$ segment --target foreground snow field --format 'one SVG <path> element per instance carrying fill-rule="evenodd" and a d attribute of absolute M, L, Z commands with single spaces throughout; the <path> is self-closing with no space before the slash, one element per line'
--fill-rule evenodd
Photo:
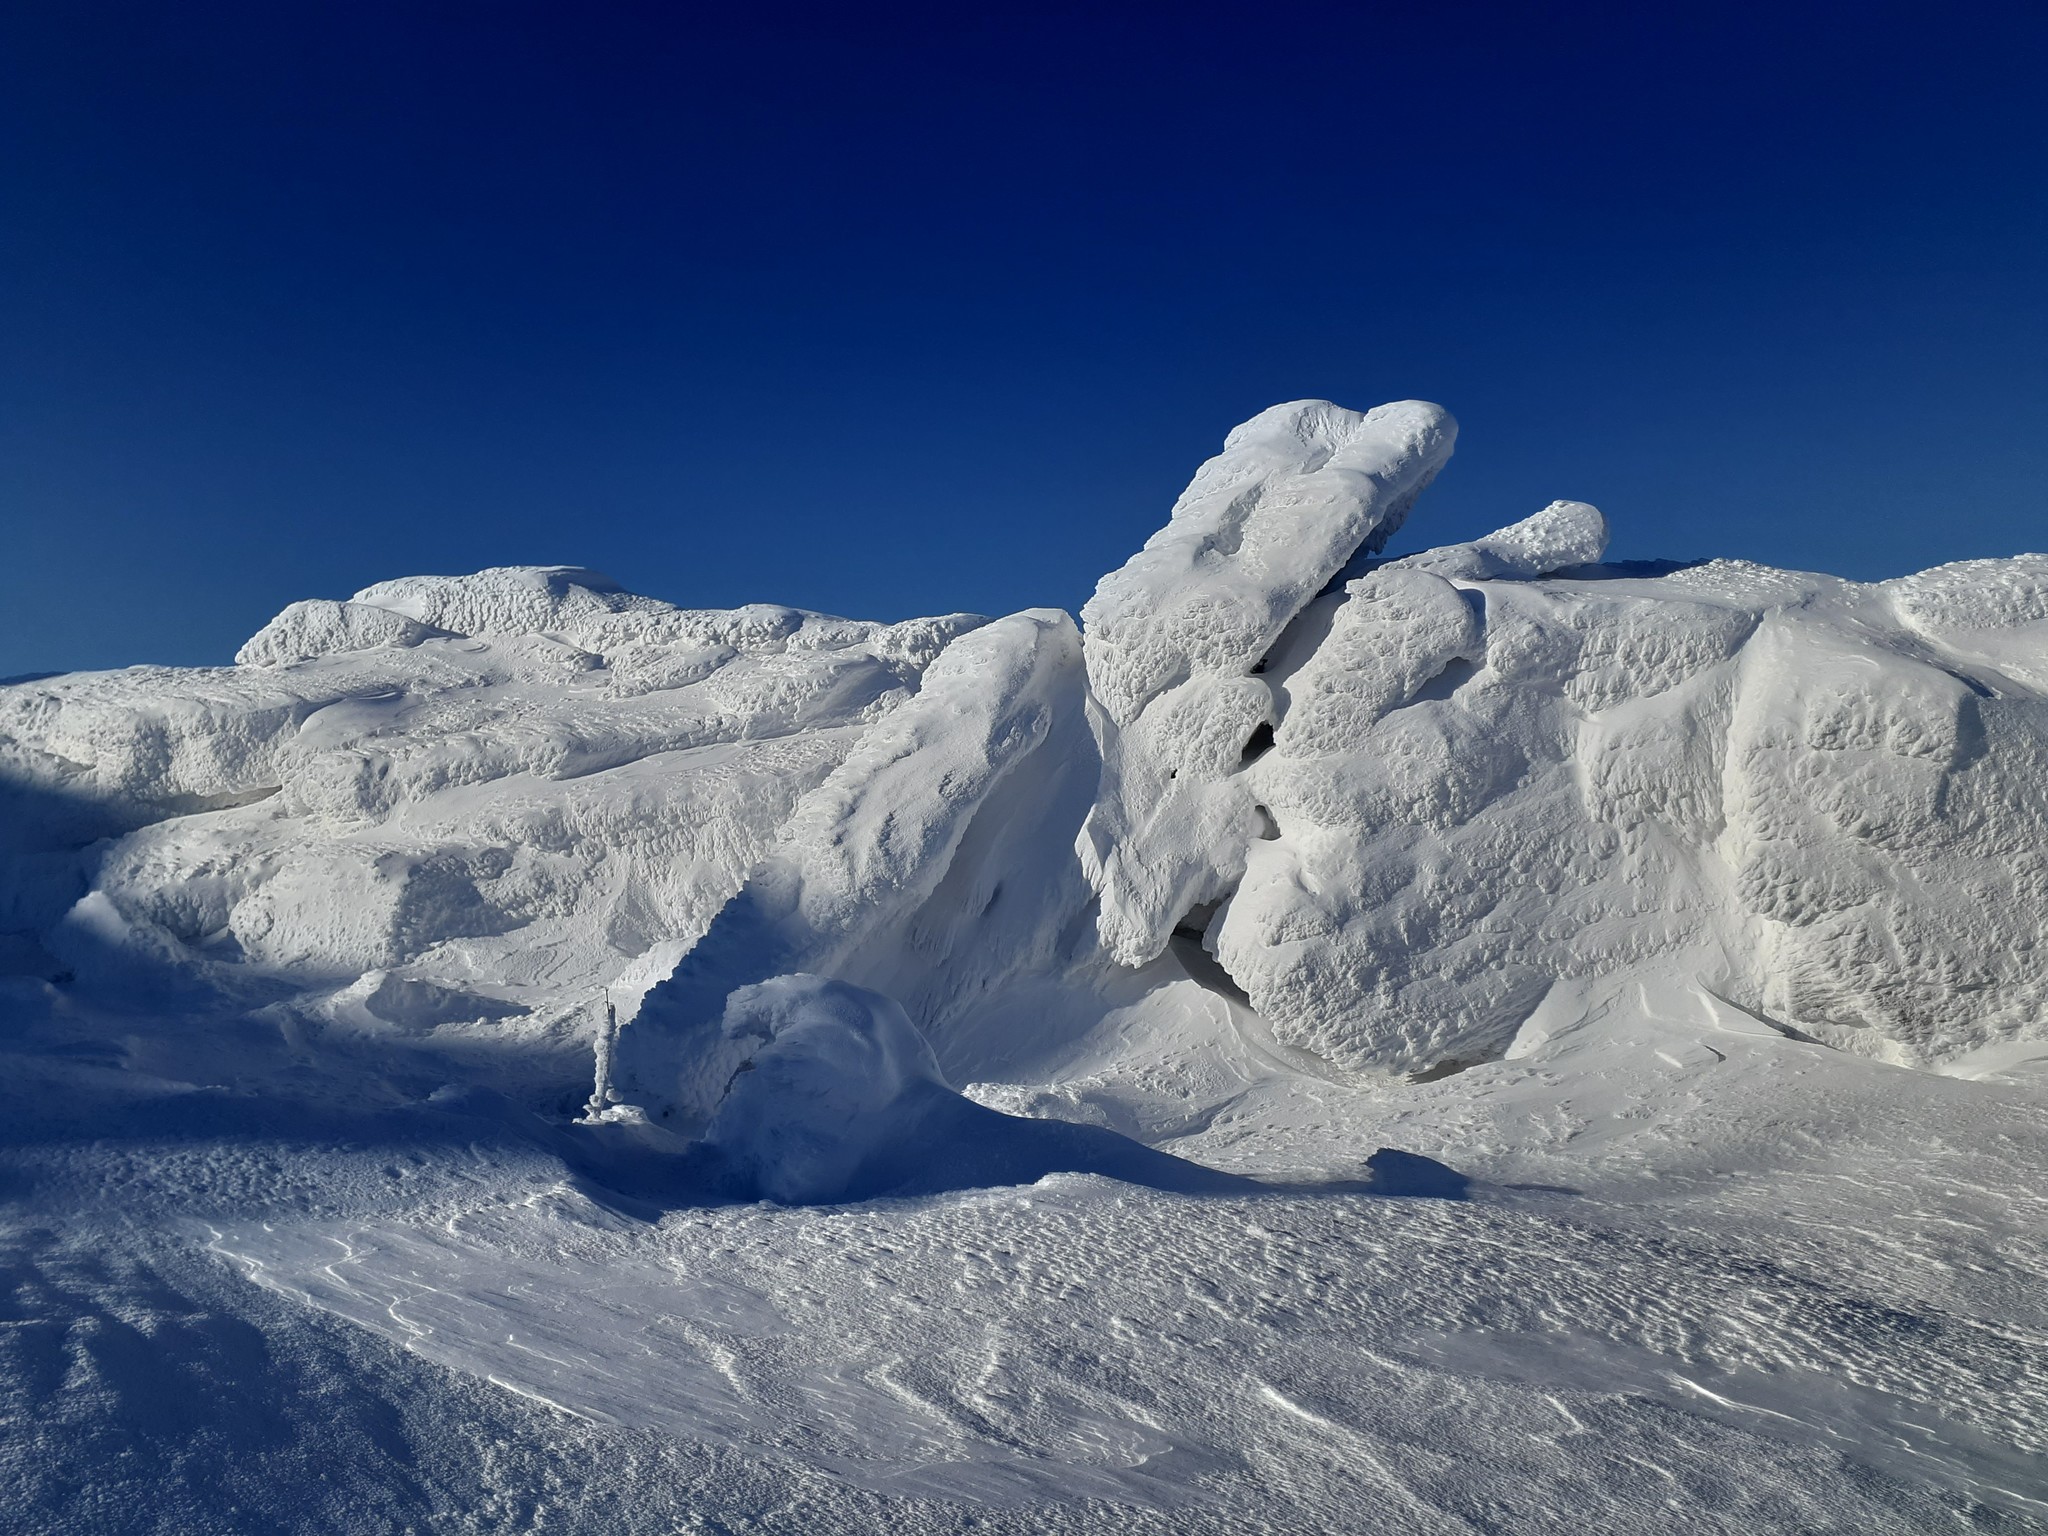
<path fill-rule="evenodd" d="M 1603 515 L 1562 501 L 1473 544 L 1379 560 L 1455 441 L 1441 409 L 1297 402 L 1239 427 L 1152 540 L 1082 610 L 870 624 L 774 607 L 684 611 L 569 567 L 410 578 L 286 610 L 227 667 L 64 675 L 0 687 L 0 1094 L 6 1095 L 0 1529 L 31 1531 L 2030 1531 L 2048 1520 L 2048 556 L 1968 562 L 1873 586 L 1731 562 L 1606 566 Z"/>

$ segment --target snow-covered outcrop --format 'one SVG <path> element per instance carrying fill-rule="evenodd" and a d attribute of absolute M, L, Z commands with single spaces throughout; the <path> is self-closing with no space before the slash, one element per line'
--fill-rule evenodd
<path fill-rule="evenodd" d="M 734 996 L 796 973 L 890 998 L 957 1080 L 1034 1104 L 1048 1061 L 1086 1062 L 1091 1085 L 1052 1096 L 1107 1126 L 1152 1123 L 1115 1102 L 1130 1074 L 1223 1098 L 1245 1052 L 1310 1073 L 1430 1076 L 1534 1048 L 1592 1018 L 1689 988 L 1787 1033 L 1908 1065 L 1953 1066 L 2048 1030 L 2048 556 L 1965 562 L 1874 586 L 1723 560 L 1689 567 L 1602 567 L 1607 521 L 1585 502 L 1558 502 L 1483 539 L 1386 562 L 1374 557 L 1451 451 L 1450 418 L 1413 401 L 1362 413 L 1297 401 L 1235 430 L 1142 551 L 1102 581 L 1079 628 L 1056 610 L 871 624 L 769 605 L 685 610 L 568 566 L 410 578 L 288 608 L 229 667 L 84 674 L 0 687 L 0 969 L 109 993 L 175 983 L 300 1029 L 490 1038 L 523 1030 L 566 1053 L 601 1035 L 596 1109 L 703 1133 L 710 1113 L 693 1085 L 722 1058 Z"/>
<path fill-rule="evenodd" d="M 412 576 L 375 584 L 355 594 L 353 604 L 377 607 L 450 632 L 468 635 L 579 632 L 614 615 L 659 616 L 675 611 L 672 604 L 630 593 L 606 575 L 580 567 L 494 567 L 464 576 Z"/>
<path fill-rule="evenodd" d="M 1076 823 L 1094 786 L 1093 758 L 1081 712 L 1081 641 L 1065 613 L 1037 609 L 998 620 L 957 640 L 926 670 L 920 694 L 872 726 L 842 762 L 797 805 L 775 844 L 703 935 L 601 1048 L 599 1103 L 629 1102 L 664 1120 L 687 1112 L 694 1096 L 676 1083 L 715 1036 L 726 999 L 737 988 L 787 973 L 815 973 L 872 986 L 908 1001 L 928 1026 L 942 1026 L 950 1007 L 994 987 L 1024 968 L 1051 966 L 1060 934 L 1085 897 L 1066 843 L 1049 840 L 1048 827 Z"/>
<path fill-rule="evenodd" d="M 1509 1049 L 1532 1016 L 1552 1031 L 1653 976 L 1683 975 L 1796 1032 L 1904 1062 L 1934 1062 L 2042 1026 L 2048 1010 L 2040 917 L 2048 887 L 2043 698 L 1901 629 L 1884 589 L 1719 563 L 1658 578 L 1444 583 L 1417 564 L 1351 583 L 1322 645 L 1277 683 L 1288 701 L 1272 752 L 1247 771 L 1279 834 L 1251 849 L 1246 877 L 1210 933 L 1217 955 L 1281 1039 L 1345 1065 L 1417 1072 L 1488 1059 Z M 2033 620 L 2028 648 L 2048 647 L 2048 626 Z"/>
<path fill-rule="evenodd" d="M 245 999 L 277 997 L 312 1018 L 360 1017 L 339 993 L 372 970 L 469 1001 L 471 1021 L 525 1013 L 595 1019 L 603 986 L 656 945 L 694 938 L 739 886 L 803 794 L 819 784 L 871 724 L 911 697 L 925 665 L 953 638 L 984 622 L 967 614 L 887 626 L 769 607 L 704 612 L 621 593 L 601 578 L 553 569 L 388 583 L 365 594 L 434 616 L 436 624 L 371 603 L 295 604 L 249 643 L 237 668 L 83 673 L 0 689 L 0 833 L 12 846 L 0 876 L 0 961 L 37 973 L 114 977 L 110 945 Z M 437 1013 L 459 1023 L 464 1004 L 442 1000 Z M 88 893 L 99 905 L 65 916 Z"/>
<path fill-rule="evenodd" d="M 1526 579 L 1549 575 L 1576 566 L 1596 565 L 1604 554 L 1610 533 L 1600 510 L 1584 502 L 1558 500 L 1524 520 L 1466 544 L 1440 547 L 1393 563 L 1403 567 L 1424 570 L 1447 579 L 1481 580 Z"/>
<path fill-rule="evenodd" d="M 1104 762 L 1103 789 L 1082 833 L 1081 855 L 1101 903 L 1099 925 L 1105 947 L 1128 965 L 1154 957 L 1189 910 L 1219 897 L 1242 873 L 1245 850 L 1264 828 L 1264 818 L 1236 769 L 1273 717 L 1272 691 L 1254 672 L 1296 615 L 1354 556 L 1381 548 L 1448 457 L 1457 431 L 1449 415 L 1434 405 L 1403 401 L 1360 414 L 1318 400 L 1273 407 L 1234 430 L 1177 501 L 1168 523 L 1122 568 L 1105 576 L 1083 611 L 1088 675 Z"/>

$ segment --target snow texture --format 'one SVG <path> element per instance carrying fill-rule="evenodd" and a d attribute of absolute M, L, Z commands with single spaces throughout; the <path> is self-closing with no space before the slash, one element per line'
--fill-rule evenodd
<path fill-rule="evenodd" d="M 354 601 L 306 600 L 290 605 L 238 650 L 235 663 L 244 666 L 282 665 L 340 653 L 386 647 L 409 647 L 450 633 L 385 608 Z"/>
<path fill-rule="evenodd" d="M 792 975 L 732 991 L 712 1042 L 693 1057 L 678 1092 L 679 1104 L 692 1123 L 704 1126 L 703 1138 L 764 1195 L 790 1203 L 841 1198 L 886 1139 L 916 1117 L 920 1096 L 946 1089 L 931 1050 L 899 1006 L 879 994 L 813 977 Z"/>
<path fill-rule="evenodd" d="M 286 608 L 226 668 L 133 668 L 0 685 L 0 1267 L 0 1461 L 19 1528 L 100 1532 L 451 1529 L 1064 1531 L 2030 1530 L 2047 1518 L 2048 1322 L 2037 1277 L 2048 1260 L 2048 554 L 1963 562 L 1876 584 L 1734 562 L 1606 565 L 1603 514 L 1566 500 L 1475 542 L 1379 559 L 1453 444 L 1439 408 L 1294 402 L 1237 428 L 1149 541 L 1082 609 L 869 623 L 773 605 L 686 610 L 569 566 L 407 578 Z"/>
<path fill-rule="evenodd" d="M 1035 610 L 996 621 L 953 642 L 925 673 L 919 694 L 875 724 L 837 767 L 797 804 L 773 847 L 696 944 L 600 1052 L 598 1104 L 629 1101 L 664 1122 L 702 1097 L 670 1086 L 716 1031 L 727 996 L 740 986 L 795 972 L 826 974 L 875 985 L 913 999 L 928 1021 L 939 1024 L 955 994 L 984 992 L 1024 966 L 1045 964 L 1082 891 L 1014 840 L 1044 836 L 1038 819 L 1063 797 L 1077 808 L 1092 764 L 1080 715 L 1080 644 L 1070 619 L 1054 610 Z M 961 878 L 948 880 L 963 847 L 969 854 Z M 1004 878 L 1020 887 L 1000 906 Z"/>

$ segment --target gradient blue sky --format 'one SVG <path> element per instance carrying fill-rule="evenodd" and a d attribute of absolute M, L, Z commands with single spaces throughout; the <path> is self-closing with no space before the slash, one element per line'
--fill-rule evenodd
<path fill-rule="evenodd" d="M 1437 399 L 1462 420 L 1461 448 L 1397 547 L 1469 537 L 1567 495 L 1606 509 L 1621 557 L 1729 555 L 1875 578 L 1954 558 L 2048 548 L 2048 10 L 2038 4 L 1659 6 L 1312 5 L 752 8 L 361 0 L 131 5 L 47 0 L 0 13 L 0 672 L 221 659 L 282 605 L 396 575 L 536 561 L 593 564 L 636 589 L 694 605 L 773 600 L 870 617 L 1078 602 L 1159 523 L 1181 483 L 1235 421 L 1282 398 Z"/>

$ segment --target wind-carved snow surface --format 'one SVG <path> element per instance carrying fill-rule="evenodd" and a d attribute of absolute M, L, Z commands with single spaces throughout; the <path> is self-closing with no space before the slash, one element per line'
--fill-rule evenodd
<path fill-rule="evenodd" d="M 994 1530 L 1608 1529 L 2021 1530 L 2046 1515 L 2041 1091 L 2048 1054 L 2048 555 L 1969 561 L 1874 585 L 1742 563 L 1607 565 L 1603 513 L 1562 499 L 1473 542 L 1381 559 L 1454 443 L 1442 409 L 1293 402 L 1246 422 L 1084 609 L 868 623 L 778 607 L 685 610 L 567 565 L 404 579 L 288 607 L 225 668 L 135 668 L 0 686 L 0 1115 L 22 1219 L 0 1229 L 19 1314 L 0 1453 L 39 1529 L 684 1528 Z M 306 1450 L 216 1510 L 204 1448 L 267 1434 Z M 309 1304 L 369 1330 L 344 1346 L 300 1319 Z"/>

